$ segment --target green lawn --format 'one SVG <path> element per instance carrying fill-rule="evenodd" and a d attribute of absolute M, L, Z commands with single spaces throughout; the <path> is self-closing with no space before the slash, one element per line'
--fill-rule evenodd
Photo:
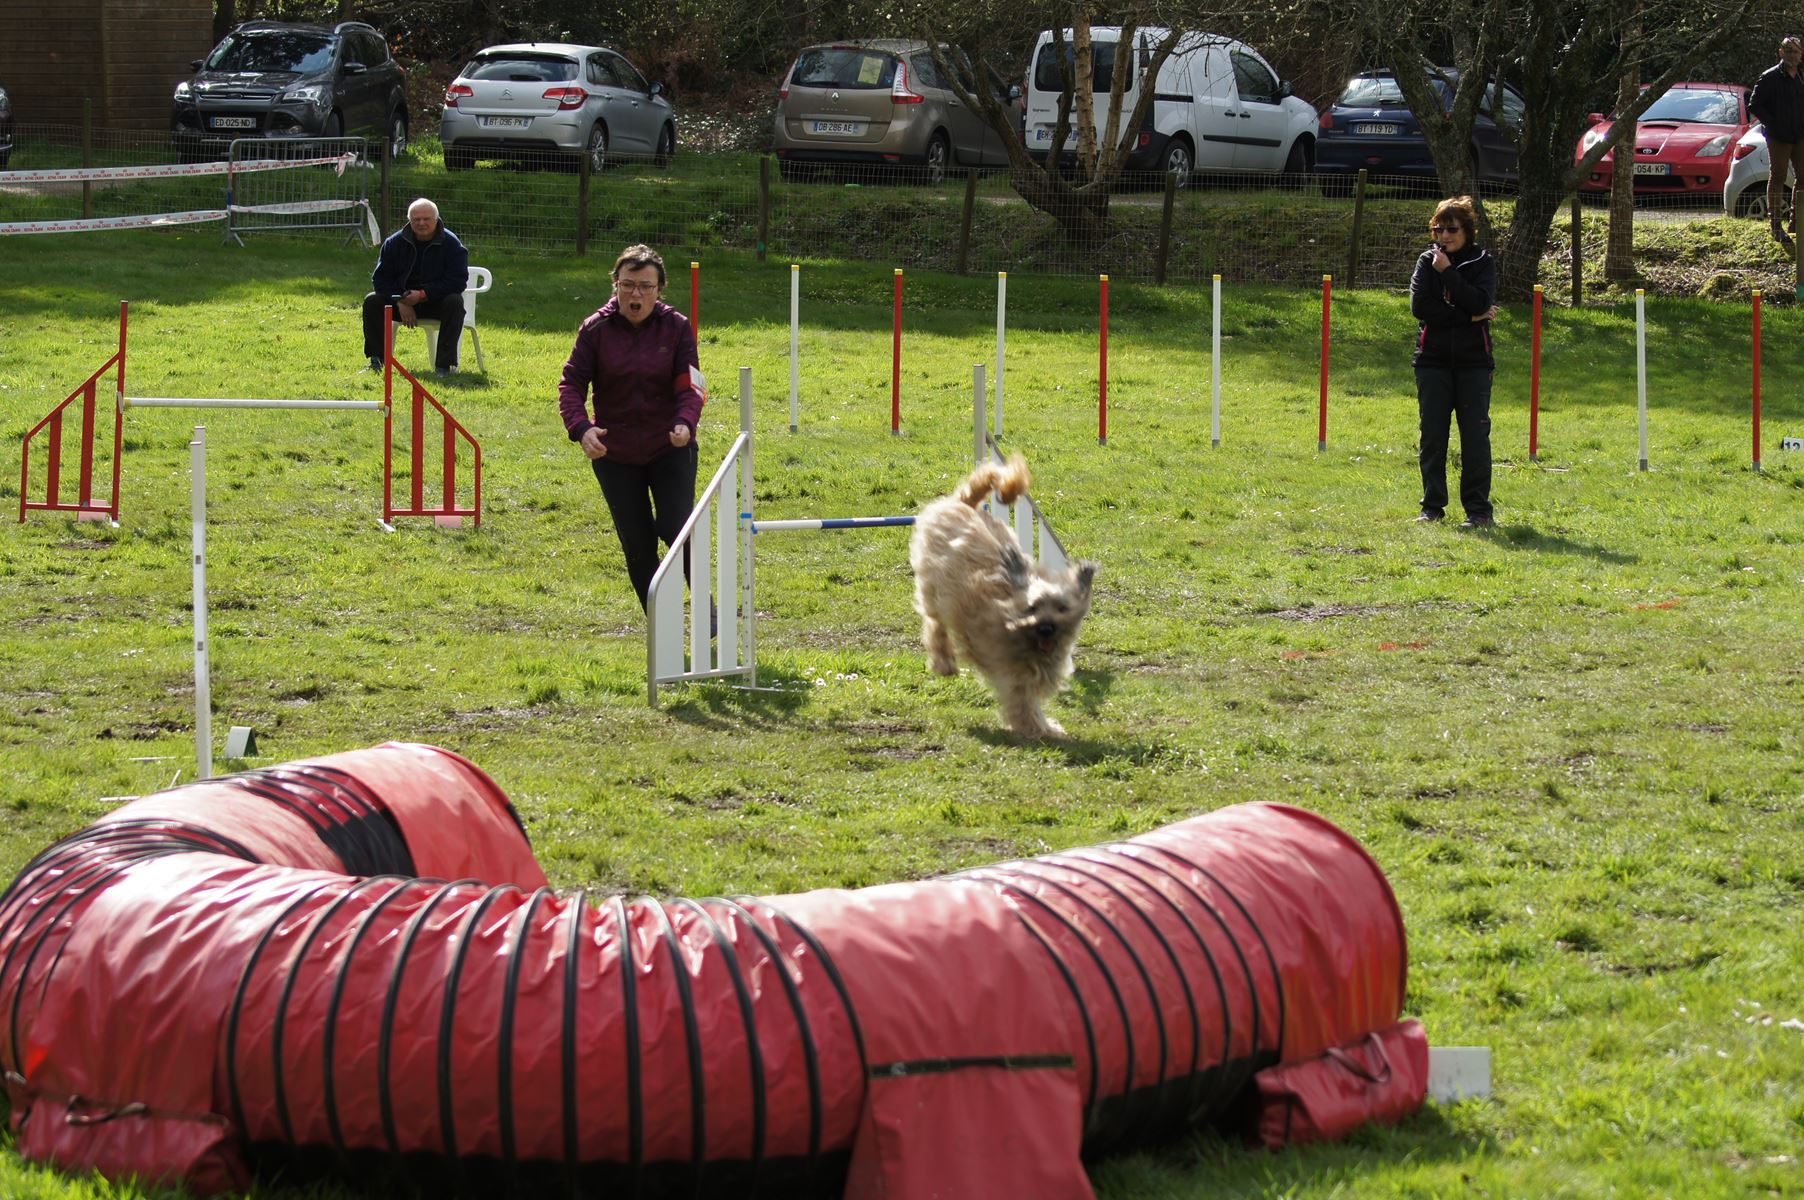
<path fill-rule="evenodd" d="M 1649 472 L 1638 472 L 1633 305 L 1547 311 L 1538 463 L 1527 461 L 1527 313 L 1503 318 L 1494 417 L 1496 533 L 1418 526 L 1408 299 L 1382 291 L 1336 292 L 1328 450 L 1316 451 L 1320 300 L 1313 292 L 1229 285 L 1224 298 L 1222 446 L 1210 448 L 1209 293 L 1116 284 L 1111 294 L 1109 444 L 1096 445 L 1096 282 L 1010 275 L 1006 438 L 1036 469 L 1035 495 L 1072 551 L 1102 564 L 1072 689 L 1052 707 L 1075 740 L 1040 746 L 1006 738 L 979 681 L 931 677 L 918 645 L 903 530 L 774 535 L 759 544 L 760 667 L 773 696 L 695 687 L 656 713 L 644 704 L 644 629 L 592 475 L 556 419 L 555 382 L 577 321 L 603 300 L 611 242 L 585 261 L 482 252 L 497 281 L 480 306 L 488 375 L 465 374 L 437 391 L 485 447 L 482 528 L 381 530 L 381 422 L 368 413 L 132 411 L 119 530 L 38 514 L 0 536 L 1 878 L 117 801 L 193 777 L 187 441 L 208 425 L 214 728 L 250 724 L 270 762 L 401 738 L 441 743 L 485 767 L 517 803 L 558 887 L 710 896 L 875 884 L 1099 841 L 1240 801 L 1283 800 L 1318 811 L 1359 837 L 1386 870 L 1409 922 L 1410 1006 L 1436 1044 L 1491 1046 L 1496 1094 L 1330 1146 L 1268 1155 L 1211 1132 L 1093 1168 L 1103 1198 L 1804 1196 L 1804 932 L 1804 666 L 1804 453 L 1778 450 L 1781 435 L 1804 436 L 1804 313 L 1766 313 L 1765 472 L 1749 470 L 1747 307 L 1682 300 L 1649 301 Z M 275 238 L 228 251 L 200 232 L 9 239 L 0 306 L 0 511 L 15 511 L 21 434 L 114 352 L 118 300 L 131 299 L 130 393 L 375 399 L 380 378 L 361 372 L 356 313 L 372 251 Z M 700 430 L 705 472 L 731 441 L 736 367 L 755 373 L 761 517 L 910 513 L 960 478 L 969 459 L 971 363 L 994 363 L 994 279 L 908 274 L 900 437 L 890 436 L 890 267 L 804 263 L 800 433 L 788 434 L 788 262 L 705 256 L 702 359 L 717 393 Z M 66 1198 L 149 1194 L 28 1169 L 0 1155 L 0 1195 Z M 671 248 L 673 302 L 687 306 L 686 249 Z M 424 368 L 423 338 L 403 333 L 399 355 Z"/>

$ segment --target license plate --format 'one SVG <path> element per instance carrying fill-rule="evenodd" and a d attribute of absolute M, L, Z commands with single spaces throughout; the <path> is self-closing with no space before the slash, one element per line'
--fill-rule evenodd
<path fill-rule="evenodd" d="M 829 121 L 815 120 L 809 122 L 809 132 L 818 135 L 836 135 L 853 136 L 862 135 L 867 127 L 864 122 L 848 121 Z"/>
<path fill-rule="evenodd" d="M 221 116 L 210 118 L 209 123 L 210 127 L 216 129 L 254 129 L 256 125 L 256 118 L 249 116 Z"/>
<path fill-rule="evenodd" d="M 1353 125 L 1352 132 L 1357 135 L 1374 136 L 1386 136 L 1397 135 L 1400 131 L 1400 125 L 1392 123 L 1386 123 L 1378 124 L 1366 123 Z"/>
<path fill-rule="evenodd" d="M 530 127 L 533 118 L 521 116 L 488 116 L 480 118 L 480 124 L 486 128 L 511 129 L 524 129 Z"/>
<path fill-rule="evenodd" d="M 1632 172 L 1636 175 L 1661 176 L 1671 174 L 1671 165 L 1667 163 L 1634 163 Z"/>

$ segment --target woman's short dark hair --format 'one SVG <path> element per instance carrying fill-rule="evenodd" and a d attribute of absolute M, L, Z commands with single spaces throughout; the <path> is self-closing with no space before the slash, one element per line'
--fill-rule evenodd
<path fill-rule="evenodd" d="M 1449 218 L 1460 226 L 1469 242 L 1476 240 L 1476 203 L 1470 195 L 1462 195 L 1445 199 L 1438 204 L 1431 220 L 1431 224 L 1445 224 Z"/>
<path fill-rule="evenodd" d="M 631 269 L 636 270 L 651 267 L 656 267 L 660 288 L 667 282 L 665 266 L 660 254 L 646 244 L 634 244 L 622 251 L 616 260 L 612 270 L 612 277 L 617 281 L 623 269 Z"/>

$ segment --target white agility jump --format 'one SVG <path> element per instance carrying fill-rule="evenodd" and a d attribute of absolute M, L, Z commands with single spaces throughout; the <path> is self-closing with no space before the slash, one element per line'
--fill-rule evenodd
<path fill-rule="evenodd" d="M 757 689 L 755 536 L 762 533 L 808 530 L 835 530 L 913 526 L 914 516 L 814 518 L 761 521 L 755 519 L 751 368 L 740 368 L 740 432 L 653 577 L 647 599 L 647 703 L 657 708 L 660 687 L 707 680 L 736 680 L 735 686 Z M 1057 569 L 1069 561 L 1062 544 L 1031 497 L 1023 496 L 1013 505 L 1009 523 L 1025 555 Z M 984 366 L 973 365 L 974 463 L 1003 458 L 987 425 Z M 685 586 L 684 563 L 688 565 L 688 590 Z"/>
<path fill-rule="evenodd" d="M 389 310 L 385 332 L 384 400 L 314 400 L 130 396 L 126 390 L 128 302 L 120 302 L 118 350 L 108 360 L 25 434 L 22 445 L 19 521 L 24 523 L 30 510 L 69 512 L 79 520 L 105 520 L 119 524 L 124 422 L 128 409 L 272 409 L 381 412 L 384 420 L 382 529 L 392 531 L 396 517 L 430 517 L 439 525 L 458 526 L 466 516 L 481 525 L 482 450 L 478 442 L 411 372 L 393 359 L 393 310 Z M 407 435 L 411 475 L 407 504 L 398 507 L 393 494 L 395 376 L 408 392 Z M 94 494 L 102 410 L 98 401 L 99 381 L 109 372 L 115 373 L 109 494 L 104 502 Z M 429 503 L 425 494 L 427 407 L 437 416 L 441 437 L 442 486 L 436 503 Z M 80 399 L 80 440 L 70 452 L 64 446 L 64 412 Z M 32 450 L 41 435 L 45 471 L 41 499 L 34 499 L 31 481 Z M 461 445 L 470 455 L 469 503 L 459 503 L 457 455 Z M 64 467 L 73 466 L 77 475 L 76 497 L 67 501 L 62 494 Z"/>

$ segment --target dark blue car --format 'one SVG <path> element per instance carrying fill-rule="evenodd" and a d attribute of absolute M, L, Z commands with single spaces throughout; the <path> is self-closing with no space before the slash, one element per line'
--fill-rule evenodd
<path fill-rule="evenodd" d="M 1351 190 L 1356 173 L 1363 168 L 1374 181 L 1386 176 L 1420 180 L 1436 179 L 1436 168 L 1426 140 L 1393 75 L 1387 71 L 1373 71 L 1353 77 L 1335 104 L 1319 117 L 1315 167 L 1327 192 L 1343 194 Z M 1481 101 L 1469 150 L 1481 187 L 1513 186 L 1517 178 L 1517 149 L 1490 115 L 1496 91 L 1495 84 Z M 1508 124 L 1519 129 L 1525 107 L 1521 96 L 1505 83 L 1501 93 L 1501 115 Z M 1430 77 L 1445 109 L 1450 109 L 1459 73 L 1444 69 L 1452 84 Z"/>

